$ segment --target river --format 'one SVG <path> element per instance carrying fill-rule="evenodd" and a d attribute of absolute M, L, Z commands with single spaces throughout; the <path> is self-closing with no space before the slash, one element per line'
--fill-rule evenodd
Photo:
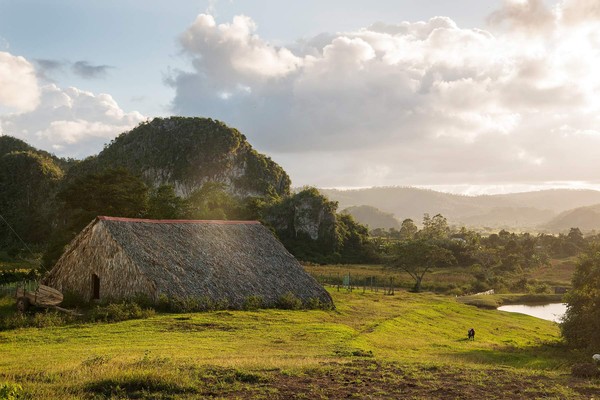
<path fill-rule="evenodd" d="M 498 310 L 503 311 L 520 313 L 529 315 L 535 317 L 556 322 L 560 322 L 560 320 L 566 311 L 566 304 L 562 303 L 550 303 L 552 304 L 538 305 L 509 305 L 498 307 Z"/>

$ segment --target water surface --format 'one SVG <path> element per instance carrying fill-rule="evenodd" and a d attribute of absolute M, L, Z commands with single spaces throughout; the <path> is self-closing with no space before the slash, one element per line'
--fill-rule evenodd
<path fill-rule="evenodd" d="M 559 322 L 566 311 L 566 303 L 550 303 L 552 304 L 536 305 L 509 305 L 498 307 L 498 310 L 503 311 L 520 313 L 543 319 L 552 321 Z"/>

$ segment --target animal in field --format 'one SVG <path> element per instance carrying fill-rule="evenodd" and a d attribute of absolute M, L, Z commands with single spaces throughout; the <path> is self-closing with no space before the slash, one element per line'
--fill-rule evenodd
<path fill-rule="evenodd" d="M 469 328 L 468 335 L 468 340 L 474 340 L 475 338 L 475 331 L 472 327 L 470 330 Z"/>

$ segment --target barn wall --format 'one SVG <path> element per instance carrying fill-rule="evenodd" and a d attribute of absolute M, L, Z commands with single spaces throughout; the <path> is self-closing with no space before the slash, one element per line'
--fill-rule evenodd
<path fill-rule="evenodd" d="M 101 222 L 97 222 L 75 239 L 71 244 L 70 248 L 59 260 L 47 280 L 48 285 L 62 291 L 63 293 L 70 292 L 76 293 L 88 301 L 92 299 L 93 293 L 92 274 L 96 274 L 100 280 L 100 300 L 114 299 L 114 300 L 131 298 L 141 293 L 155 300 L 155 292 L 154 285 L 149 282 L 134 263 L 129 258 L 115 241 Z"/>

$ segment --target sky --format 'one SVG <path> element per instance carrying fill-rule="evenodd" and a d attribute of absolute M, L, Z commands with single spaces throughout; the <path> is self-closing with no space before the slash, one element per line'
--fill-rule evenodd
<path fill-rule="evenodd" d="M 600 189 L 600 61 L 600 1 L 594 0 L 333 0 L 326 1 L 234 0 L 217 1 L 97 0 L 0 0 L 0 134 L 13 136 L 62 157 L 83 158 L 97 153 L 114 137 L 148 119 L 178 115 L 216 118 L 240 130 L 257 150 L 270 156 L 288 172 L 294 185 L 324 187 L 417 186 L 464 194 L 501 193 L 556 187 Z"/>

